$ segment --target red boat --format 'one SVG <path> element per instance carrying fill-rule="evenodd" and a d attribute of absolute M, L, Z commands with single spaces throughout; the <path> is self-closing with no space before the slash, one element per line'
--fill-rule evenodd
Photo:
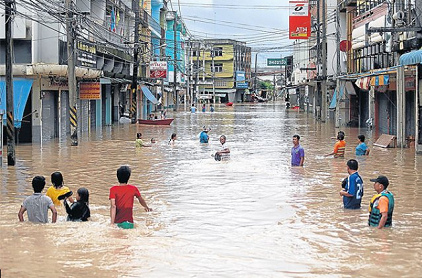
<path fill-rule="evenodd" d="M 225 106 L 233 106 L 233 102 L 229 102 L 225 104 L 227 105 Z"/>
<path fill-rule="evenodd" d="M 149 125 L 170 125 L 174 119 L 173 118 L 170 118 L 166 119 L 160 119 L 150 120 L 138 119 L 138 123 L 140 124 Z"/>

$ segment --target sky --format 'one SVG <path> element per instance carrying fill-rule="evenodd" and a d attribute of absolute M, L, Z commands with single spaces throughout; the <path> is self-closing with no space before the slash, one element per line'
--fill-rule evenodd
<path fill-rule="evenodd" d="M 278 58 L 292 54 L 292 42 L 288 38 L 288 19 L 289 15 L 288 6 L 288 0 L 172 0 L 168 5 L 179 13 L 192 36 L 196 39 L 216 38 L 225 39 L 233 39 L 246 42 L 248 46 L 252 47 L 253 55 L 252 61 L 254 65 L 255 54 L 258 50 L 258 66 L 265 66 L 266 62 L 266 58 Z M 274 47 L 279 48 L 271 50 Z"/>

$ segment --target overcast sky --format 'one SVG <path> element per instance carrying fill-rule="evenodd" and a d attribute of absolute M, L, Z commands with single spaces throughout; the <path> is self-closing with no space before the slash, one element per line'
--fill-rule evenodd
<path fill-rule="evenodd" d="M 180 0 L 171 0 L 172 7 L 180 13 L 188 29 L 195 39 L 201 39 L 210 38 L 233 39 L 246 42 L 246 44 L 254 49 L 260 49 L 258 56 L 258 66 L 263 66 L 266 62 L 266 58 L 275 58 L 291 54 L 292 50 L 289 46 L 293 43 L 288 39 L 288 0 Z M 283 50 L 273 50 L 273 53 L 267 51 L 272 47 L 283 47 Z"/>

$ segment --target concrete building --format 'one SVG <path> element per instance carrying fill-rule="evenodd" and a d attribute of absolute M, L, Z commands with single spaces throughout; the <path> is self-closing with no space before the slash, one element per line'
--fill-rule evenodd
<path fill-rule="evenodd" d="M 246 43 L 228 39 L 211 39 L 202 41 L 196 41 L 192 43 L 192 49 L 190 58 L 192 65 L 192 82 L 195 86 L 196 99 L 208 100 L 211 104 L 214 100 L 217 102 L 239 102 L 243 101 L 245 92 L 250 86 L 251 72 L 251 48 L 246 46 Z"/>
<path fill-rule="evenodd" d="M 137 118 L 146 117 L 149 101 L 154 103 L 154 96 L 145 92 L 145 86 L 141 86 L 148 76 L 147 66 L 151 56 L 146 51 L 150 45 L 152 38 L 159 38 L 162 33 L 160 25 L 151 17 L 151 4 L 146 1 L 134 1 L 76 0 L 73 9 L 75 51 L 77 86 L 77 98 L 76 102 L 78 123 L 78 133 L 84 133 L 116 122 L 123 113 L 130 112 L 132 108 L 137 108 Z M 19 130 L 19 142 L 40 142 L 55 139 L 66 139 L 70 133 L 69 112 L 69 92 L 67 74 L 67 64 L 70 57 L 66 47 L 67 41 L 64 12 L 64 1 L 38 1 L 30 3 L 16 3 L 17 10 L 13 23 L 14 58 L 13 71 L 15 88 L 14 95 L 19 101 L 14 103 L 19 112 L 15 117 L 15 125 Z M 133 74 L 133 54 L 135 46 L 140 48 L 140 66 L 136 102 L 131 92 L 130 85 Z M 133 4 L 140 6 L 140 42 L 134 42 L 134 19 Z M 5 63 L 4 58 L 5 48 L 2 42 L 0 50 L 0 71 L 1 79 L 0 86 L 4 88 Z M 0 17 L 0 40 L 4 43 L 5 36 L 4 17 Z M 5 106 L 4 89 L 0 96 L 0 107 Z"/>

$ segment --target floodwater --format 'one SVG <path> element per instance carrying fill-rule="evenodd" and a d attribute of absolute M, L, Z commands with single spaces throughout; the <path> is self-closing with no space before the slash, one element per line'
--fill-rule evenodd
<path fill-rule="evenodd" d="M 81 139 L 78 147 L 67 146 L 66 142 L 53 142 L 40 145 L 19 145 L 16 151 L 17 165 L 9 168 L 5 159 L 1 171 L 0 204 L 0 261 L 1 277 L 381 277 L 420 277 L 422 270 L 422 205 L 417 196 L 422 176 L 422 156 L 416 156 L 413 149 L 385 149 L 372 147 L 371 133 L 365 129 L 345 128 L 347 146 L 345 159 L 324 158 L 323 154 L 331 153 L 337 131 L 331 123 L 320 123 L 304 113 L 285 110 L 281 103 L 235 105 L 231 107 L 218 107 L 215 113 L 178 113 L 171 127 L 154 127 L 131 125 L 119 125 L 105 128 Z M 90 190 L 91 221 L 84 223 L 65 222 L 66 214 L 62 206 L 58 210 L 58 223 L 44 225 L 18 222 L 17 213 L 24 198 L 32 193 L 31 180 L 34 175 L 48 176 L 56 170 L 63 172 L 65 184 L 74 191 L 83 186 Z M 123 163 L 132 167 L 131 183 L 137 185 L 153 212 L 146 213 L 139 203 L 135 203 L 134 214 L 136 229 L 122 230 L 109 225 L 109 188 L 117 183 L 116 170 Z M 360 174 L 364 180 L 363 209 L 354 211 L 344 211 L 339 193 L 341 181 L 347 174 L 345 165 L 348 158 L 353 158 L 358 133 L 367 135 L 371 152 L 369 157 L 359 158 Z M 373 185 L 369 179 L 385 173 L 390 179 L 390 190 L 395 194 L 396 202 L 392 228 L 377 230 L 367 226 L 367 206 L 373 193 Z M 290 168 L 290 152 L 293 134 L 299 134 L 306 153 L 305 167 Z M 231 151 L 231 160 L 217 163 L 211 156 L 219 146 L 218 139 L 219 134 L 225 134 Z M 158 141 L 153 147 L 136 150 L 134 142 L 136 132 L 142 132 L 145 142 L 154 137 Z M 200 145 L 198 135 L 204 125 L 211 128 L 209 146 Z M 166 143 L 173 132 L 179 136 L 175 147 L 171 147 Z"/>

